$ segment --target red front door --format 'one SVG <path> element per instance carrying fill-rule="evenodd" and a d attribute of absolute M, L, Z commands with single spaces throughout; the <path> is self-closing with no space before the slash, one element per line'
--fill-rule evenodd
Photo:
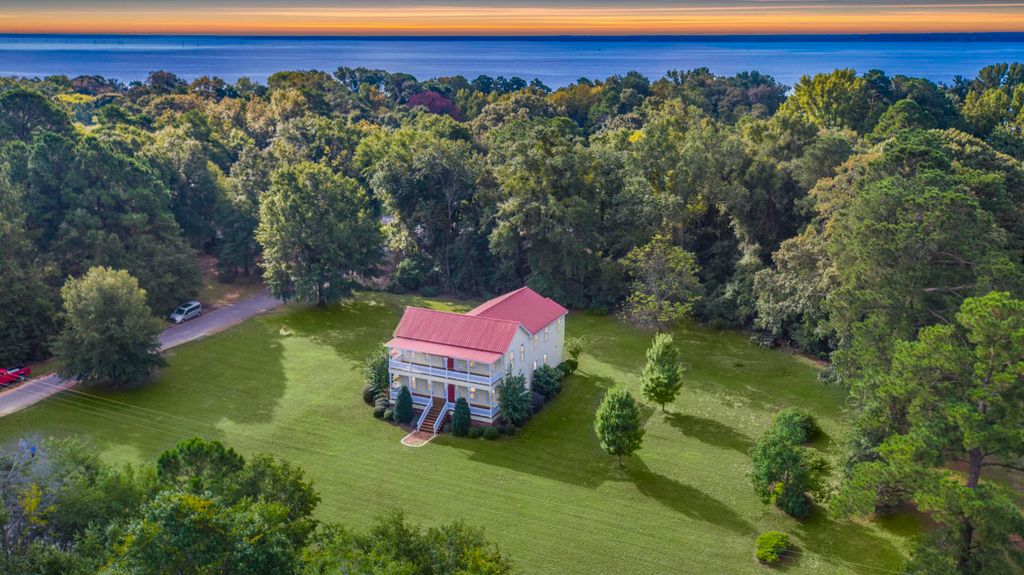
<path fill-rule="evenodd" d="M 455 393 L 455 386 L 452 384 L 448 384 L 447 389 L 447 398 L 449 402 L 456 402 Z"/>
<path fill-rule="evenodd" d="M 447 369 L 452 370 L 454 370 L 454 358 L 447 358 Z"/>

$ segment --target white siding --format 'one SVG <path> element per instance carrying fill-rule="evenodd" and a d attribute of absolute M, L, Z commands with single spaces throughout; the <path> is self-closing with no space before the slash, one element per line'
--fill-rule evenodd
<path fill-rule="evenodd" d="M 526 375 L 528 388 L 532 382 L 532 373 L 534 362 L 539 366 L 544 364 L 546 355 L 548 365 L 556 366 L 563 361 L 565 321 L 564 315 L 536 333 L 531 335 L 524 328 L 520 327 L 503 357 L 501 367 L 503 371 L 507 369 L 509 354 L 513 354 L 513 372 Z M 525 361 L 521 353 L 525 351 Z"/>

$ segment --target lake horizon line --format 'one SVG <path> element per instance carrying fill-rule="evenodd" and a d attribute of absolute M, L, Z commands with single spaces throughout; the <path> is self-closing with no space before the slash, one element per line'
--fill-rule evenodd
<path fill-rule="evenodd" d="M 124 33 L 17 33 L 0 31 L 0 38 L 57 38 L 94 39 L 113 38 L 164 39 L 173 38 L 267 40 L 301 40 L 420 41 L 593 41 L 679 42 L 698 41 L 746 42 L 762 40 L 770 42 L 785 41 L 798 42 L 833 41 L 912 41 L 931 42 L 972 40 L 1005 42 L 1010 41 L 1024 41 L 1024 31 L 952 32 L 849 33 L 783 33 L 715 34 L 654 34 L 610 35 L 577 34 L 525 35 L 317 35 L 301 34 L 291 35 L 269 34 L 166 34 Z"/>

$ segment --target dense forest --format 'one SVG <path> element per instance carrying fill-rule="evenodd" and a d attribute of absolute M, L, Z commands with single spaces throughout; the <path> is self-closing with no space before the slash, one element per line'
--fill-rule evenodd
<path fill-rule="evenodd" d="M 0 569 L 7 574 L 67 575 L 192 574 L 209 573 L 265 575 L 269 574 L 386 573 L 470 573 L 502 575 L 512 572 L 512 562 L 477 528 L 458 522 L 425 528 L 409 523 L 399 511 L 382 515 L 370 529 L 358 530 L 312 518 L 321 498 L 299 467 L 262 453 L 246 458 L 220 443 L 192 438 L 161 454 L 153 466 L 117 467 L 104 464 L 93 449 L 75 440 L 50 440 L 40 445 L 23 445 L 0 454 L 0 519 L 4 527 L 0 543 Z"/>
<path fill-rule="evenodd" d="M 636 73 L 578 82 L 556 90 L 519 79 L 444 77 L 422 81 L 405 74 L 358 68 L 277 73 L 264 85 L 202 77 L 190 83 L 163 71 L 130 86 L 99 77 L 0 80 L 0 326 L 0 365 L 43 358 L 61 325 L 60 287 L 95 265 L 127 270 L 144 290 L 153 313 L 163 316 L 199 288 L 198 255 L 215 255 L 223 280 L 260 272 L 273 293 L 325 305 L 362 286 L 481 298 L 526 284 L 572 308 L 622 314 L 638 322 L 660 326 L 684 318 L 751 331 L 762 345 L 788 345 L 830 361 L 823 383 L 848 387 L 853 429 L 842 471 L 861 490 L 844 494 L 849 513 L 883 511 L 913 500 L 943 523 L 926 549 L 950 552 L 917 556 L 926 571 L 999 572 L 1018 557 L 1007 534 L 1021 532 L 1019 512 L 1004 492 L 976 482 L 964 493 L 910 471 L 910 460 L 939 464 L 967 453 L 972 474 L 989 465 L 1011 466 L 1024 450 L 1019 410 L 1020 376 L 1010 373 L 1002 411 L 970 412 L 970 404 L 931 405 L 907 389 L 928 389 L 920 344 L 950 351 L 949 365 L 931 365 L 932 374 L 965 359 L 949 350 L 974 353 L 985 314 L 1014 314 L 1024 289 L 1024 64 L 994 65 L 946 86 L 918 78 L 845 70 L 805 77 L 791 88 L 755 71 L 722 78 L 704 69 L 669 72 L 655 82 Z M 1001 435 L 983 450 L 965 422 L 997 418 Z M 1005 352 L 1019 355 L 1020 339 Z"/>

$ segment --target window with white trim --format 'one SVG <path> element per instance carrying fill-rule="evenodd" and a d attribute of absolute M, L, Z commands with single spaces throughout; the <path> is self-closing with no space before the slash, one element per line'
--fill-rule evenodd
<path fill-rule="evenodd" d="M 521 361 L 525 361 L 525 345 L 521 343 L 520 350 L 520 355 Z"/>
<path fill-rule="evenodd" d="M 546 367 L 548 364 L 548 354 L 544 354 L 543 357 L 543 363 Z"/>
<path fill-rule="evenodd" d="M 545 327 L 544 334 L 544 341 L 547 342 L 549 337 L 549 328 L 547 327 Z"/>

